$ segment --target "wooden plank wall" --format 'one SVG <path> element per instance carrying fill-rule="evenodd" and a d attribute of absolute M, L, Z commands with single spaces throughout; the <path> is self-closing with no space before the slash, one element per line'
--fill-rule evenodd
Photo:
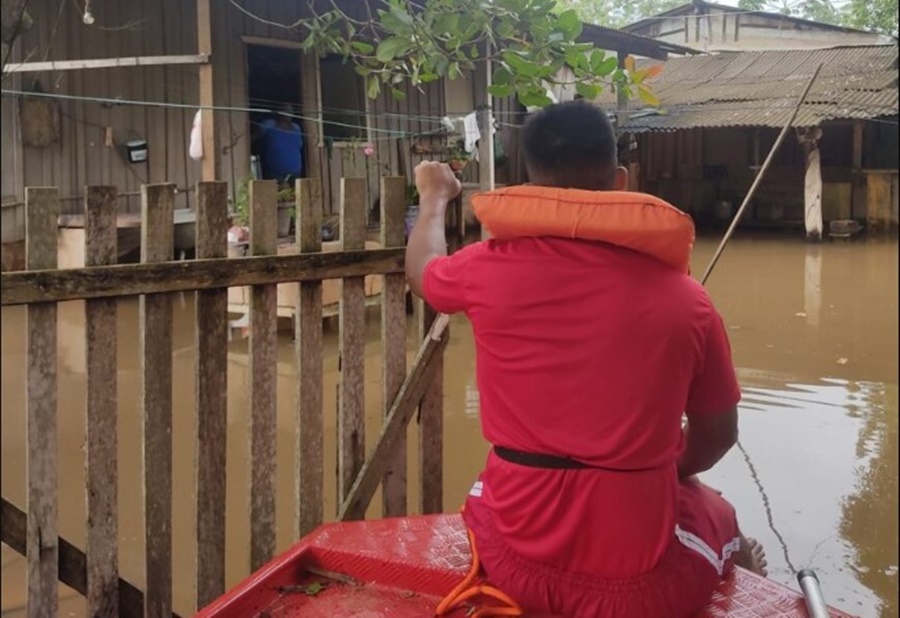
<path fill-rule="evenodd" d="M 85 185 L 113 185 L 119 188 L 118 212 L 140 212 L 140 184 L 170 182 L 177 186 L 175 208 L 192 206 L 191 192 L 185 190 L 199 179 L 199 164 L 187 158 L 188 141 L 194 109 L 165 109 L 59 99 L 59 142 L 43 147 L 22 146 L 24 172 L 9 194 L 20 196 L 23 186 L 58 186 L 63 213 L 79 213 L 83 211 L 82 192 Z M 190 54 L 196 52 L 196 19 L 194 3 L 174 0 L 140 3 L 117 0 L 94 5 L 95 25 L 85 26 L 76 4 L 51 0 L 32 0 L 28 9 L 36 16 L 34 28 L 23 36 L 15 52 L 15 60 L 54 60 L 171 54 Z M 181 66 L 87 70 L 22 74 L 20 89 L 30 91 L 37 85 L 43 92 L 77 96 L 192 104 L 198 100 L 197 68 L 187 65 Z M 133 139 L 146 139 L 149 144 L 149 162 L 133 164 L 127 163 L 123 144 Z M 3 143 L 16 143 L 16 125 L 3 119 Z M 9 193 L 4 180 L 3 196 Z"/>
<path fill-rule="evenodd" d="M 140 186 L 144 183 L 172 183 L 176 185 L 175 208 L 194 207 L 193 188 L 200 177 L 200 164 L 187 157 L 188 142 L 199 94 L 197 66 L 180 66 L 66 71 L 22 75 L 15 87 L 64 95 L 185 104 L 184 110 L 75 100 L 58 100 L 60 141 L 45 147 L 22 146 L 20 161 L 15 162 L 18 150 L 3 148 L 3 202 L 22 202 L 23 186 L 58 186 L 63 214 L 82 212 L 82 190 L 87 184 L 119 187 L 118 212 L 140 212 Z M 197 53 L 196 4 L 179 0 L 160 0 L 148 3 L 108 0 L 94 7 L 95 25 L 85 26 L 76 3 L 53 0 L 32 0 L 29 9 L 38 19 L 16 48 L 13 60 L 50 60 Z M 366 177 L 368 210 L 375 216 L 381 175 L 411 176 L 416 163 L 427 157 L 410 152 L 415 141 L 436 146 L 445 140 L 441 136 L 418 139 L 399 135 L 428 133 L 440 128 L 440 118 L 446 114 L 446 88 L 466 88 L 462 80 L 406 89 L 406 99 L 398 100 L 386 93 L 370 103 L 370 136 L 376 154 L 368 160 L 358 148 L 351 155 L 340 148 L 326 149 L 321 142 L 318 122 L 305 122 L 308 161 L 322 187 L 326 214 L 336 215 L 341 177 Z M 248 106 L 246 52 L 242 36 L 297 43 L 300 33 L 277 25 L 295 23 L 306 3 L 256 2 L 251 7 L 271 24 L 252 17 L 223 1 L 213 6 L 213 58 L 215 103 L 222 108 Z M 241 111 L 216 112 L 219 177 L 229 184 L 232 197 L 239 183 L 250 174 L 249 114 Z M 303 61 L 303 106 L 306 112 L 318 113 L 318 81 L 309 75 L 317 69 L 314 57 Z M 4 242 L 23 238 L 24 217 L 21 205 L 3 209 Z M 2 143 L 19 144 L 14 100 L 3 98 Z M 128 164 L 123 144 L 132 139 L 146 139 L 149 145 L 148 163 Z M 505 128 L 500 133 L 512 162 L 517 155 L 516 131 Z M 496 100 L 493 105 L 504 123 L 513 117 L 501 114 L 516 108 L 512 101 Z M 477 165 L 469 165 L 462 176 L 465 183 L 478 183 Z M 21 167 L 23 173 L 6 175 L 9 168 Z M 505 182 L 517 181 L 517 175 L 509 174 Z"/>

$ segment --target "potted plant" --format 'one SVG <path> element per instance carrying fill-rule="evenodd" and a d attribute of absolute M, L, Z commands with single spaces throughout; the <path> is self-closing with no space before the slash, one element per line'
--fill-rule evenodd
<path fill-rule="evenodd" d="M 449 166 L 454 172 L 459 173 L 466 167 L 471 159 L 471 155 L 463 148 L 461 141 L 458 141 L 450 147 L 447 152 L 448 158 L 447 162 Z"/>
<path fill-rule="evenodd" d="M 277 210 L 277 232 L 279 237 L 284 237 L 289 235 L 292 221 L 296 214 L 294 187 L 289 184 L 280 184 L 276 194 Z M 233 225 L 240 227 L 245 227 L 249 225 L 250 214 L 249 195 L 249 178 L 242 180 L 237 191 L 232 218 Z"/>

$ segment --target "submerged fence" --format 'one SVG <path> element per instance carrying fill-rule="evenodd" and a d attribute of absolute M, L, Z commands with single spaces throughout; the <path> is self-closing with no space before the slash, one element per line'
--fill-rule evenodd
<path fill-rule="evenodd" d="M 314 180 L 296 182 L 296 253 L 278 255 L 276 185 L 272 180 L 250 183 L 250 256 L 228 259 L 228 190 L 225 182 L 203 182 L 197 186 L 195 260 L 174 261 L 174 184 L 147 185 L 142 188 L 141 261 L 136 264 L 117 264 L 116 188 L 87 187 L 84 198 L 85 267 L 57 270 L 59 197 L 55 188 L 29 188 L 26 192 L 26 271 L 2 273 L 2 306 L 27 306 L 27 503 L 22 510 L 3 498 L 1 540 L 28 557 L 28 615 L 56 615 L 58 580 L 86 595 L 89 616 L 172 616 L 173 294 L 194 293 L 196 305 L 195 477 L 196 483 L 197 608 L 225 592 L 228 287 L 250 286 L 249 306 L 250 568 L 256 570 L 271 558 L 275 550 L 275 483 L 278 284 L 297 284 L 294 345 L 298 375 L 295 403 L 295 535 L 298 539 L 324 521 L 323 292 L 323 280 L 340 279 L 339 322 L 340 356 L 337 477 L 339 519 L 362 519 L 377 489 L 382 486 L 384 517 L 407 513 L 406 426 L 417 409 L 419 413 L 420 512 L 439 512 L 442 507 L 442 354 L 448 338 L 443 325 L 426 306 L 418 306 L 421 345 L 409 369 L 406 352 L 406 288 L 403 271 L 406 178 L 382 178 L 380 249 L 367 249 L 366 179 L 344 178 L 341 185 L 340 251 L 322 252 L 322 191 Z M 119 578 L 118 558 L 117 302 L 126 297 L 139 297 L 142 440 L 144 497 L 146 590 L 142 591 Z M 57 402 L 62 394 L 57 389 L 57 302 L 80 299 L 86 302 L 86 460 L 87 542 L 83 551 L 58 536 Z M 367 460 L 365 449 L 364 357 L 366 313 L 365 276 L 382 275 L 381 316 L 383 427 Z"/>

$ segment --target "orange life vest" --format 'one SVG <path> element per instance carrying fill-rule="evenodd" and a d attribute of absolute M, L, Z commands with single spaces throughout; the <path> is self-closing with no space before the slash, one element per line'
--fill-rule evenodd
<path fill-rule="evenodd" d="M 631 249 L 654 257 L 684 272 L 689 272 L 689 261 L 695 238 L 695 228 L 691 217 L 662 199 L 643 193 L 619 191 L 590 191 L 530 185 L 519 185 L 477 195 L 472 200 L 475 215 L 495 239 L 548 236 L 601 241 Z"/>

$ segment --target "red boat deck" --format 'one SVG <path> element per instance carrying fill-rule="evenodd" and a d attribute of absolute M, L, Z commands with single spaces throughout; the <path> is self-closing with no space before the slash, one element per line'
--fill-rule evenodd
<path fill-rule="evenodd" d="M 439 601 L 461 581 L 469 569 L 471 557 L 466 531 L 460 515 L 437 515 L 324 525 L 199 613 L 199 618 L 279 618 L 297 616 L 308 618 L 331 618 L 349 616 L 372 618 L 396 618 L 432 616 Z M 800 593 L 738 568 L 734 575 L 721 584 L 707 609 L 695 618 L 805 618 L 807 614 Z M 470 608 L 464 606 L 452 614 L 453 618 L 462 618 Z M 831 618 L 850 618 L 847 614 L 833 610 Z"/>

